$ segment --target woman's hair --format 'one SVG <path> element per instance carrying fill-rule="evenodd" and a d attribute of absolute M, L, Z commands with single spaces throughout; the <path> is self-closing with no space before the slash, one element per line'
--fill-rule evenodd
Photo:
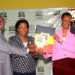
<path fill-rule="evenodd" d="M 27 29 L 29 29 L 29 24 L 27 20 L 23 19 L 19 20 L 18 20 L 15 25 L 15 31 L 18 32 L 17 29 L 21 23 L 25 23 L 27 25 Z"/>
<path fill-rule="evenodd" d="M 68 12 L 66 12 L 62 14 L 61 19 L 65 18 L 63 17 L 66 16 L 70 16 L 72 19 L 72 15 Z"/>

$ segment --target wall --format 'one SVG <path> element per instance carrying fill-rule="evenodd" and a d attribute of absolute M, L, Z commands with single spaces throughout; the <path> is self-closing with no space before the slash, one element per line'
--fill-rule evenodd
<path fill-rule="evenodd" d="M 2 0 L 0 1 L 1 5 L 0 3 L 0 9 L 10 9 L 23 8 L 40 8 L 53 7 L 67 7 L 65 6 L 72 8 L 74 8 L 75 6 L 75 0 L 53 0 L 55 1 L 51 0 Z"/>

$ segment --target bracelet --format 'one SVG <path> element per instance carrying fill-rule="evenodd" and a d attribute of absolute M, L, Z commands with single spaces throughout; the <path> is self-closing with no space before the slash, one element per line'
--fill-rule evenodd
<path fill-rule="evenodd" d="M 60 43 L 60 39 L 58 42 Z"/>
<path fill-rule="evenodd" d="M 57 41 L 60 43 L 62 40 Z"/>

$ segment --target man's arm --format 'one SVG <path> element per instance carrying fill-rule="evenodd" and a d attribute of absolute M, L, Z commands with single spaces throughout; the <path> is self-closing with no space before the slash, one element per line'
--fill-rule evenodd
<path fill-rule="evenodd" d="M 26 56 L 27 52 L 27 48 L 18 48 L 11 45 L 7 42 L 6 42 L 1 39 L 0 40 L 0 51 L 4 52 L 8 54 L 17 54 L 22 56 Z M 33 49 L 29 49 L 29 52 L 34 52 L 34 50 Z"/>

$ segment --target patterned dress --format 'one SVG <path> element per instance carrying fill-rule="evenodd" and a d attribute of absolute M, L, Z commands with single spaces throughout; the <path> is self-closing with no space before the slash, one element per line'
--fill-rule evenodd
<path fill-rule="evenodd" d="M 14 54 L 11 55 L 11 62 L 12 68 L 14 72 L 23 73 L 30 73 L 36 71 L 36 65 L 35 64 L 36 60 L 33 55 L 34 54 L 28 53 L 25 57 Z M 9 38 L 9 43 L 14 46 L 20 48 L 24 48 L 25 47 L 22 42 L 19 36 L 17 35 L 15 36 L 13 36 Z M 33 43 L 33 41 L 34 39 L 30 37 L 28 37 L 28 40 L 27 45 L 29 45 L 29 43 Z"/>

